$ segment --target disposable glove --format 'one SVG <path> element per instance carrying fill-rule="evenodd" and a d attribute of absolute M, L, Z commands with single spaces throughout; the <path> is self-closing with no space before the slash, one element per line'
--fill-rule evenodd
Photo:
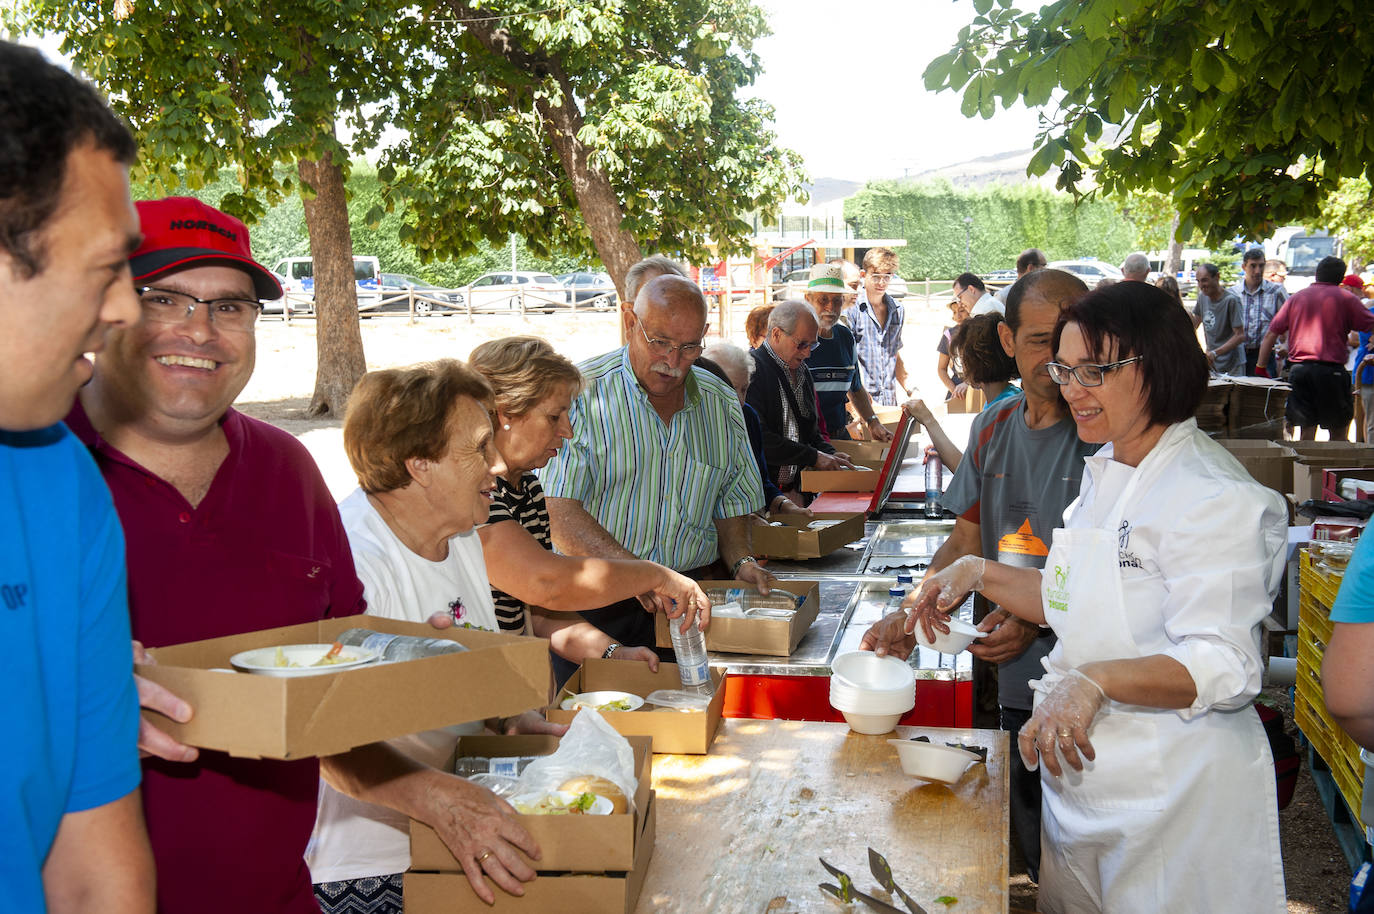
<path fill-rule="evenodd" d="M 1059 757 L 1074 770 L 1083 770 L 1082 757 L 1093 761 L 1095 753 L 1087 734 L 1093 721 L 1107 700 L 1105 692 L 1095 681 L 1077 669 L 1071 669 L 1055 684 L 1018 735 L 1018 747 L 1027 770 L 1038 768 L 1037 755 L 1052 775 L 1059 777 L 1062 773 Z"/>
<path fill-rule="evenodd" d="M 903 630 L 913 634 L 919 621 L 927 641 L 933 641 L 937 630 L 944 633 L 949 631 L 946 621 L 969 593 L 982 588 L 986 561 L 980 556 L 963 556 L 945 568 L 924 578 L 918 590 L 907 597 L 902 606 L 909 612 Z"/>

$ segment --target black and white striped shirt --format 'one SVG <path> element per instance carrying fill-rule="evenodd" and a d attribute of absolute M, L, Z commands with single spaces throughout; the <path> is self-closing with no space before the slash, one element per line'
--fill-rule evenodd
<path fill-rule="evenodd" d="M 545 549 L 552 550 L 549 518 L 543 491 L 538 478 L 532 473 L 525 473 L 521 480 L 521 488 L 518 492 L 504 477 L 497 477 L 486 527 L 506 521 L 516 521 Z M 497 620 L 501 631 L 523 633 L 526 628 L 526 607 L 522 601 L 492 586 L 492 595 L 495 603 Z"/>

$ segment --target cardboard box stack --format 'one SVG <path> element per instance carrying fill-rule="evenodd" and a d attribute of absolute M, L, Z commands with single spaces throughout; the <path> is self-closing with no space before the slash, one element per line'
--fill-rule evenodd
<path fill-rule="evenodd" d="M 1207 391 L 1195 414 L 1199 427 L 1213 437 L 1278 440 L 1283 436 L 1286 401 L 1289 388 L 1286 382 L 1260 378 L 1222 376 L 1210 379 Z"/>

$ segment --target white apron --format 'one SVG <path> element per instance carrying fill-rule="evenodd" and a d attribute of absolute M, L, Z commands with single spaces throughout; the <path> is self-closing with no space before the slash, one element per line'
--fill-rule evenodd
<path fill-rule="evenodd" d="M 1061 779 L 1051 776 L 1042 763 L 1043 807 L 1039 910 L 1056 914 L 1159 912 L 1286 912 L 1273 764 L 1263 727 L 1253 709 L 1204 713 L 1186 722 L 1175 711 L 1124 705 L 1108 700 L 1088 733 L 1097 756 L 1078 773 L 1064 765 Z M 1092 661 L 1144 657 L 1131 631 L 1119 565 L 1116 530 L 1138 491 L 1147 495 L 1168 467 L 1167 453 L 1138 466 L 1101 528 L 1055 529 L 1042 580 L 1042 605 L 1059 640 L 1056 652 L 1043 662 L 1049 674 L 1033 684 L 1036 708 L 1066 671 Z M 1168 435 L 1155 450 L 1177 441 Z"/>

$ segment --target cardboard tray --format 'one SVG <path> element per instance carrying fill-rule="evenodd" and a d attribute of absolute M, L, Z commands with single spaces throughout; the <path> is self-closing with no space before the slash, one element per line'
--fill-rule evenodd
<path fill-rule="evenodd" d="M 516 898 L 495 887 L 495 905 L 488 906 L 475 895 L 463 873 L 430 873 L 411 870 L 403 876 L 404 908 L 407 914 L 451 914 L 469 912 L 530 912 L 568 914 L 608 914 L 612 912 L 632 912 L 636 907 L 652 857 L 656 835 L 656 802 L 651 791 L 642 831 L 638 837 L 632 870 L 625 873 L 577 874 L 540 874 L 534 881 L 524 884 L 524 895 Z"/>
<path fill-rule="evenodd" d="M 713 618 L 705 633 L 706 650 L 726 653 L 755 654 L 789 657 L 819 615 L 819 582 L 793 579 L 778 581 L 778 587 L 805 595 L 805 601 L 790 620 L 766 619 Z M 660 647 L 671 647 L 669 626 L 675 622 L 658 612 L 655 616 L 656 644 Z M 753 586 L 738 581 L 698 581 L 703 590 L 715 587 L 743 587 L 751 590 Z"/>
<path fill-rule="evenodd" d="M 721 720 L 725 695 L 723 670 L 713 669 L 709 672 L 716 690 L 706 711 L 664 711 L 602 712 L 602 716 L 622 735 L 651 736 L 655 753 L 706 754 L 713 742 Z M 580 692 L 607 690 L 627 691 L 644 698 L 658 689 L 681 689 L 681 682 L 676 663 L 661 663 L 657 673 L 651 672 L 646 664 L 591 658 L 575 671 L 547 711 L 547 718 L 554 723 L 570 723 L 577 712 L 562 710 L 559 706 L 564 699 Z"/>
<path fill-rule="evenodd" d="M 637 783 L 631 812 L 601 816 L 564 815 L 560 816 L 520 815 L 518 819 L 540 846 L 542 856 L 537 865 L 540 870 L 579 872 L 626 872 L 633 868 L 636 851 L 636 837 L 643 826 L 650 799 L 652 771 L 652 739 L 646 736 L 628 736 L 634 755 Z M 461 736 L 454 757 L 495 757 L 547 755 L 557 750 L 559 737 L 543 735 L 487 736 Z M 415 870 L 462 873 L 461 867 L 435 830 L 413 819 L 410 826 L 411 868 Z"/>
<path fill-rule="evenodd" d="M 880 485 L 884 461 L 856 458 L 851 461 L 857 466 L 866 466 L 869 470 L 824 470 L 802 469 L 800 487 L 804 492 L 872 492 Z"/>
<path fill-rule="evenodd" d="M 832 438 L 830 442 L 836 451 L 848 455 L 852 460 L 857 459 L 869 461 L 880 461 L 884 460 L 890 447 L 889 443 L 866 440 L 837 439 Z"/>
<path fill-rule="evenodd" d="M 137 666 L 137 673 L 164 686 L 190 703 L 195 716 L 181 725 L 156 712 L 143 711 L 145 718 L 181 742 L 242 757 L 292 759 L 341 753 L 359 745 L 494 716 L 509 716 L 546 704 L 550 672 L 547 640 L 457 628 L 440 631 L 429 625 L 358 615 L 152 649 L 155 664 Z M 253 648 L 300 643 L 328 643 L 348 628 L 366 628 L 382 632 L 454 640 L 470 648 L 465 652 L 390 664 L 375 664 L 326 675 L 286 678 L 229 672 L 231 655 Z"/>
<path fill-rule="evenodd" d="M 795 513 L 770 516 L 769 520 L 783 523 L 784 527 L 762 526 L 751 526 L 752 551 L 757 555 L 775 558 L 796 559 L 819 558 L 863 537 L 865 529 L 865 515 L 861 512 L 828 512 L 815 514 L 812 519 Z M 840 520 L 838 524 L 819 530 L 809 530 L 807 525 L 814 520 Z"/>

